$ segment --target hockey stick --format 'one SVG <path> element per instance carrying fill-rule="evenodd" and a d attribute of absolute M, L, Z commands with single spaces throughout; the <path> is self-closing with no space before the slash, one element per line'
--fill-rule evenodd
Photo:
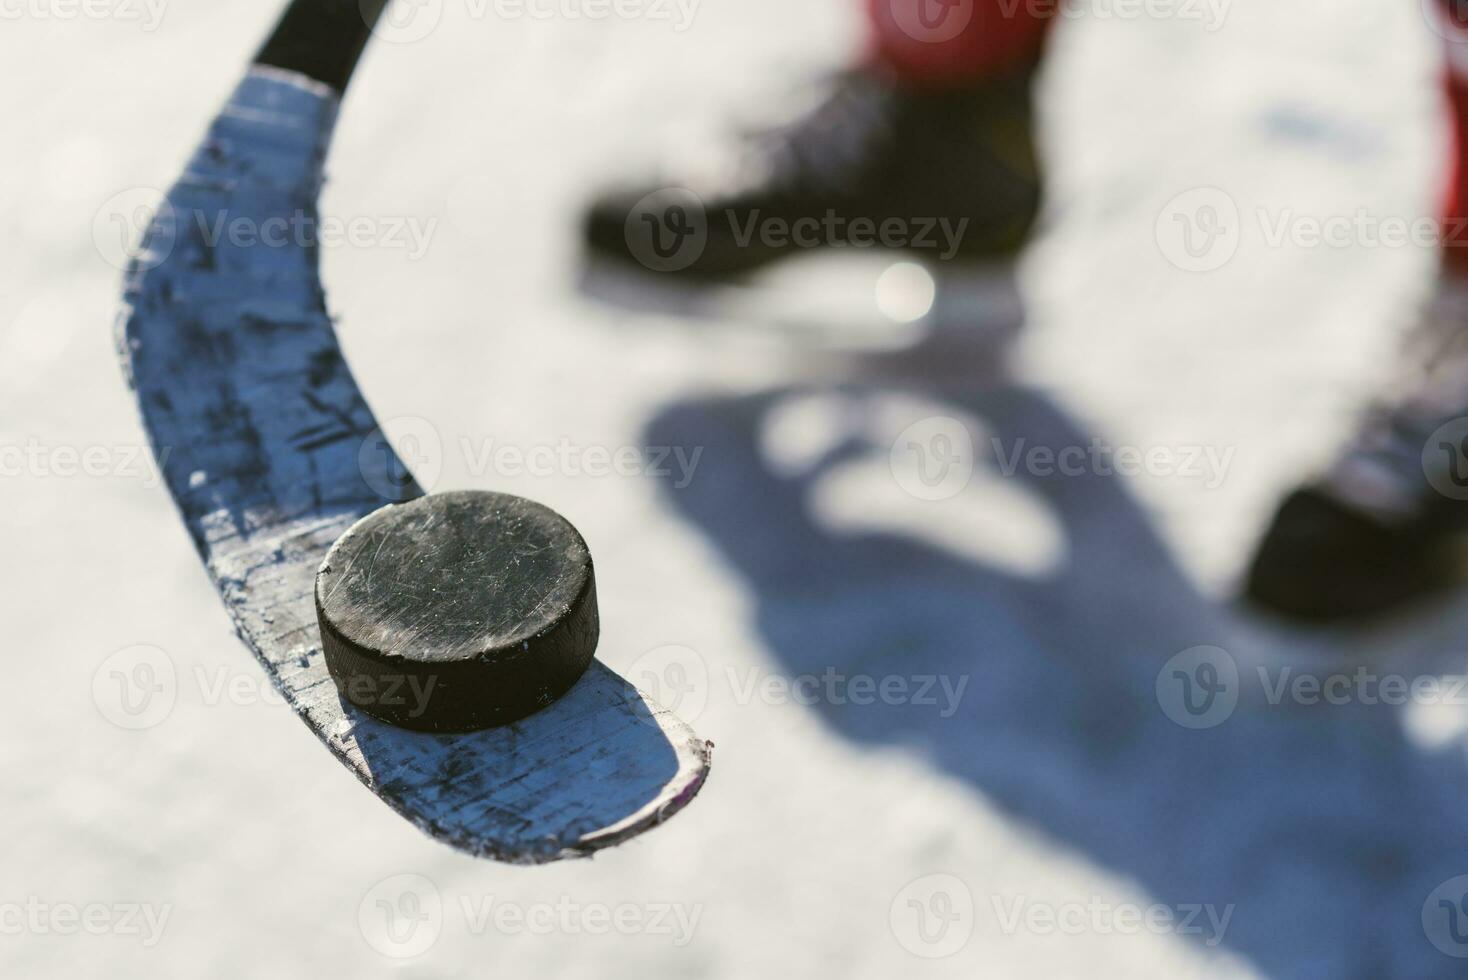
<path fill-rule="evenodd" d="M 388 444 L 343 359 L 326 307 L 315 247 L 244 245 L 208 235 L 221 219 L 264 228 L 283 219 L 315 221 L 324 161 L 338 104 L 385 0 L 295 0 L 160 209 L 128 274 L 118 346 L 151 442 L 175 502 L 240 635 L 301 719 L 371 791 L 427 833 L 466 852 L 518 863 L 544 862 L 609 847 L 655 825 L 688 803 L 709 771 L 709 747 L 689 726 L 596 662 L 559 702 L 508 727 L 457 735 L 420 734 L 382 723 L 344 702 L 324 663 L 313 600 L 313 582 L 327 549 L 355 522 L 387 503 L 422 495 Z"/>

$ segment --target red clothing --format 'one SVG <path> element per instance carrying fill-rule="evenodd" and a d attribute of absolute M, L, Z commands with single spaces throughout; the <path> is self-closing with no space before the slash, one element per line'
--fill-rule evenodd
<path fill-rule="evenodd" d="M 1061 0 L 867 0 L 869 18 L 873 28 L 875 57 L 915 84 L 938 85 L 960 82 L 992 72 L 1005 70 L 1038 61 L 1049 24 L 1054 20 Z"/>

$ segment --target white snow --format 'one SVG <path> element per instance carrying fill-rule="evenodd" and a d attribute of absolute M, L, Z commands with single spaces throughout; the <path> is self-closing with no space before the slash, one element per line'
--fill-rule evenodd
<path fill-rule="evenodd" d="M 0 29 L 4 266 L 0 284 L 0 445 L 27 452 L 20 474 L 0 477 L 8 699 L 0 726 L 0 973 L 6 976 L 411 977 L 1449 977 L 1457 965 L 1428 943 L 1419 915 L 1432 889 L 1467 870 L 1462 706 L 1390 713 L 1254 705 L 1209 734 L 1168 723 L 1151 693 L 1157 665 L 1191 645 L 1223 645 L 1248 669 L 1317 642 L 1276 635 L 1220 608 L 1278 494 L 1319 463 L 1343 432 L 1431 279 L 1430 251 L 1269 245 L 1255 214 L 1431 216 L 1445 140 L 1435 82 L 1442 59 L 1415 3 L 1234 0 L 1219 30 L 1180 18 L 1082 18 L 1063 24 L 1042 89 L 1053 184 L 1049 226 L 1022 270 L 1029 319 L 1016 352 L 1029 396 L 974 393 L 995 371 L 978 343 L 941 355 L 845 354 L 779 334 L 613 310 L 575 292 L 575 218 L 586 195 L 726 114 L 757 115 L 860 46 L 854 1 L 704 0 L 690 22 L 482 16 L 449 1 L 438 29 L 419 41 L 375 46 L 346 102 L 324 207 L 330 215 L 436 222 L 427 250 L 349 245 L 326 250 L 324 275 L 348 356 L 380 419 L 426 420 L 445 446 L 438 489 L 487 486 L 542 499 L 575 520 L 597 555 L 605 662 L 647 685 L 693 678 L 697 728 L 718 745 L 703 795 L 668 825 L 592 861 L 525 870 L 472 861 L 428 840 L 366 794 L 275 698 L 234 636 L 151 465 L 111 344 L 123 228 L 112 221 L 171 182 L 276 14 L 271 3 L 171 0 L 154 32 L 134 20 L 60 16 L 61 0 L 42 0 Z M 892 494 L 887 443 L 860 435 L 850 459 L 820 455 L 843 423 L 822 412 L 764 459 L 763 418 L 805 391 L 731 407 L 717 398 L 850 378 L 859 384 L 835 396 L 876 417 L 893 395 L 951 404 L 949 414 L 1009 412 L 995 432 L 1136 446 L 1234 448 L 1221 484 L 1156 476 L 1116 481 L 997 488 L 991 472 L 944 506 L 1007 509 L 936 521 L 926 501 Z M 483 446 L 632 448 L 666 435 L 703 448 L 701 483 L 673 492 L 652 478 L 478 471 Z M 779 683 L 835 663 L 847 671 L 968 677 L 956 715 L 797 703 Z M 1182 272 L 1157 245 L 1158 216 L 1180 192 L 1222 188 L 1244 216 L 1238 255 L 1216 272 Z M 142 644 L 166 653 L 178 699 L 162 722 L 136 732 L 113 724 L 93 693 L 113 654 Z M 905 916 L 933 874 L 957 877 L 973 902 L 961 950 L 929 960 Z M 1224 941 L 1097 926 L 1096 910 L 1236 904 Z M 431 946 L 401 963 L 382 953 L 379 899 L 401 908 L 402 877 L 439 897 Z M 37 908 L 144 903 L 162 925 L 159 941 L 115 927 L 98 936 L 40 915 Z M 1462 648 L 1461 610 L 1378 642 L 1435 664 Z M 1077 928 L 1004 927 L 1011 910 L 1035 907 L 1085 923 Z M 517 907 L 550 931 L 479 917 L 489 901 Z M 996 524 L 1017 560 L 968 540 Z M 625 905 L 641 928 L 587 928 Z M 649 924 L 672 905 L 692 931 Z M 73 449 L 94 472 L 64 476 Z"/>

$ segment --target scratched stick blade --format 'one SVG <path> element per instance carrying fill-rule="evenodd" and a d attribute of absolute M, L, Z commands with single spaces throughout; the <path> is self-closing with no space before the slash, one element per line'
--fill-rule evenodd
<path fill-rule="evenodd" d="M 358 0 L 297 0 L 227 105 L 154 221 L 128 276 L 119 348 L 166 482 L 240 635 L 301 719 L 370 790 L 426 833 L 472 854 L 530 864 L 584 854 L 624 841 L 679 811 L 700 789 L 709 768 L 709 746 L 686 724 L 598 662 L 552 706 L 503 728 L 452 735 L 418 733 L 387 725 L 344 703 L 322 656 L 314 600 L 314 579 L 328 549 L 357 521 L 387 503 L 415 499 L 422 492 L 384 438 L 345 362 L 325 306 L 315 247 L 290 234 L 272 244 L 212 233 L 237 221 L 256 229 L 314 227 L 325 155 L 342 91 L 369 33 Z"/>

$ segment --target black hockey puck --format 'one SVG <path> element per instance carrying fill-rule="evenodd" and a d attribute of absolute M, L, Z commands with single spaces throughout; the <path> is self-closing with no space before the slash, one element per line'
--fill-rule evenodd
<path fill-rule="evenodd" d="M 457 732 L 505 725 L 547 706 L 569 690 L 591 663 L 600 631 L 592 561 L 584 539 L 570 523 L 550 509 L 524 498 L 468 490 L 431 496 L 377 510 L 354 525 L 330 549 L 316 577 L 316 605 L 327 666 L 344 700 L 392 725 L 428 732 Z"/>

